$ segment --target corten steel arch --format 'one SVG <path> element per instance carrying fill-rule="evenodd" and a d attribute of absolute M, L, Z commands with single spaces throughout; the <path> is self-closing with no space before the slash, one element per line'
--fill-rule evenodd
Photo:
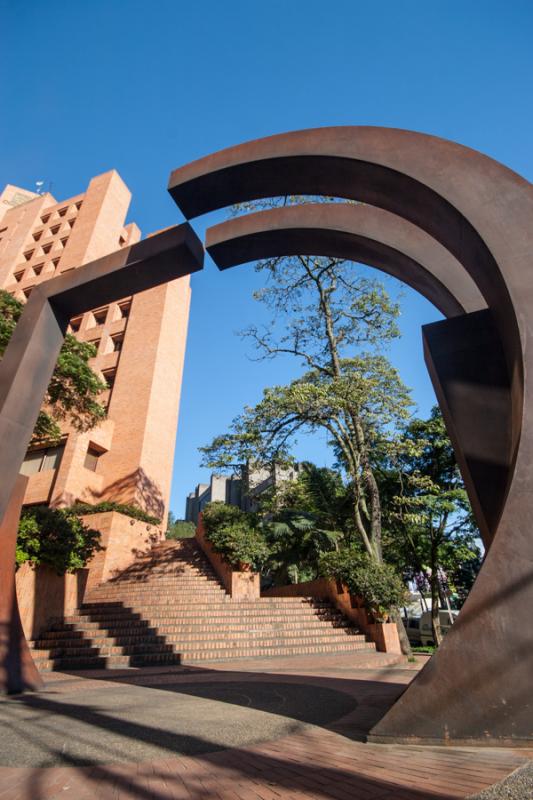
<path fill-rule="evenodd" d="M 103 304 L 107 304 L 189 274 L 202 268 L 204 251 L 201 242 L 188 224 L 181 224 L 87 264 L 78 269 L 41 284 L 33 292 L 25 307 L 0 364 L 0 538 L 0 691 L 13 692 L 39 688 L 42 682 L 33 662 L 21 626 L 15 588 L 15 551 L 18 520 L 27 480 L 19 472 L 71 318 Z"/>
<path fill-rule="evenodd" d="M 408 249 L 396 222 L 372 232 L 370 249 L 367 236 L 356 228 L 347 230 L 335 220 L 308 219 L 304 210 L 275 217 L 270 212 L 223 225 L 208 233 L 208 245 L 223 267 L 264 255 L 300 252 L 308 240 L 307 252 L 345 255 L 396 272 L 452 316 L 446 321 L 423 327 L 426 360 L 488 550 L 483 567 L 457 622 L 439 650 L 370 735 L 375 741 L 408 741 L 530 744 L 533 738 L 532 676 L 533 672 L 533 531 L 533 324 L 533 188 L 524 179 L 488 157 L 454 143 L 406 131 L 375 128 L 326 128 L 279 135 L 225 150 L 173 171 L 168 189 L 187 218 L 245 200 L 289 194 L 325 195 L 360 200 L 396 215 L 421 229 L 449 251 L 474 282 L 483 302 L 472 293 L 473 307 L 466 302 L 465 277 L 454 271 L 445 281 L 434 260 L 435 243 L 420 239 L 418 256 Z"/>

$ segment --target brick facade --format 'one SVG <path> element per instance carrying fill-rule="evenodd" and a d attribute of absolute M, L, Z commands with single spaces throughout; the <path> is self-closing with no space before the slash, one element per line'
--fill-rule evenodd
<path fill-rule="evenodd" d="M 90 365 L 112 385 L 99 399 L 108 405 L 108 419 L 91 432 L 80 434 L 65 425 L 62 450 L 29 454 L 32 463 L 22 468 L 30 478 L 24 502 L 66 506 L 79 500 L 93 504 L 105 500 L 135 504 L 166 522 L 168 508 L 190 300 L 190 278 L 186 277 L 86 314 L 71 321 L 71 330 L 80 340 L 95 343 L 98 352 Z M 0 286 L 24 302 L 35 285 L 140 240 L 140 231 L 134 223 L 124 224 L 132 195 L 116 171 L 112 170 L 92 179 L 84 193 L 60 202 L 49 193 L 37 194 L 9 184 L 0 194 Z"/>

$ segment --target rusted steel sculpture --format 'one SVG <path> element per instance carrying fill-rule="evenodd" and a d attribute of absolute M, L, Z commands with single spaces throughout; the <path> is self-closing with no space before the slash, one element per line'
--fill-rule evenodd
<path fill-rule="evenodd" d="M 19 476 L 19 470 L 27 450 L 44 396 L 49 383 L 71 318 L 91 309 L 146 290 L 201 269 L 203 264 L 203 246 L 188 224 L 183 223 L 44 283 L 33 290 L 0 364 L 0 531 L 3 537 L 0 552 L 0 658 L 0 691 L 15 692 L 38 687 L 39 680 L 21 628 L 15 589 L 15 552 L 16 534 L 25 479 Z"/>
<path fill-rule="evenodd" d="M 478 579 L 457 621 L 438 652 L 371 733 L 373 741 L 467 742 L 475 744 L 530 743 L 533 739 L 533 620 L 533 479 L 533 188 L 524 179 L 495 161 L 460 145 L 408 131 L 364 127 L 315 129 L 271 137 L 221 151 L 172 172 L 168 189 L 187 218 L 235 203 L 264 197 L 303 194 L 356 199 L 376 208 L 357 214 L 344 208 L 319 211 L 312 206 L 263 213 L 225 223 L 208 232 L 208 248 L 222 268 L 265 256 L 298 253 L 343 255 L 389 271 L 417 288 L 450 318 L 423 328 L 425 357 L 488 552 Z"/>

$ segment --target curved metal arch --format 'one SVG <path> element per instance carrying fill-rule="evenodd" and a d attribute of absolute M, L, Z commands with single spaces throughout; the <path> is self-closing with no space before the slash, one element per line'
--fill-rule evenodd
<path fill-rule="evenodd" d="M 390 128 L 325 128 L 279 135 L 224 150 L 172 172 L 168 189 L 187 217 L 240 201 L 287 194 L 321 194 L 362 200 L 398 215 L 423 229 L 448 249 L 471 275 L 489 308 L 425 327 L 426 358 L 452 440 L 460 451 L 474 426 L 473 440 L 478 449 L 480 474 L 488 470 L 493 453 L 482 446 L 495 435 L 503 451 L 509 442 L 509 464 L 503 464 L 497 484 L 505 487 L 506 503 L 483 568 L 457 622 L 436 655 L 372 732 L 376 740 L 530 743 L 533 738 L 533 706 L 530 688 L 533 654 L 533 640 L 529 608 L 533 605 L 533 537 L 529 531 L 533 512 L 533 402 L 524 402 L 524 397 L 533 399 L 533 323 L 530 299 L 533 295 L 533 189 L 529 183 L 502 165 L 468 148 L 426 135 Z M 480 426 L 475 414 L 491 406 L 495 425 Z M 492 353 L 498 363 L 493 370 Z"/>
<path fill-rule="evenodd" d="M 302 205 L 287 206 L 236 217 L 209 228 L 206 233 L 206 248 L 220 270 L 265 257 L 288 255 L 323 255 L 359 261 L 381 270 L 405 282 L 429 300 L 447 317 L 486 308 L 486 304 L 474 282 L 448 250 L 418 227 L 387 211 L 367 205 L 339 203 L 309 203 Z"/>
<path fill-rule="evenodd" d="M 336 196 L 359 200 L 395 213 L 423 229 L 451 252 L 470 274 L 493 314 L 504 349 L 512 384 L 511 438 L 514 461 L 520 436 L 523 402 L 523 368 L 517 306 L 524 297 L 521 265 L 528 264 L 529 255 L 521 245 L 533 214 L 533 199 L 530 184 L 515 173 L 486 156 L 460 145 L 434 137 L 402 130 L 373 127 L 332 127 L 291 132 L 249 142 L 217 152 L 172 171 L 169 181 L 169 191 L 184 214 L 190 218 L 231 204 L 262 197 L 298 194 Z M 510 299 L 511 283 L 516 284 L 516 298 Z M 502 270 L 515 280 L 503 279 Z"/>
<path fill-rule="evenodd" d="M 322 195 L 357 200 L 386 209 L 419 226 L 449 249 L 470 273 L 490 306 L 492 297 L 500 304 L 507 290 L 497 265 L 498 256 L 492 249 L 490 231 L 493 223 L 500 229 L 498 210 L 509 204 L 519 217 L 518 228 L 529 217 L 518 197 L 529 185 L 522 178 L 491 159 L 463 146 L 431 136 L 395 129 L 348 126 L 297 131 L 256 140 L 223 150 L 174 170 L 169 179 L 169 192 L 186 217 L 191 218 L 232 204 L 260 198 L 295 194 Z M 497 194 L 496 183 L 504 196 Z"/>

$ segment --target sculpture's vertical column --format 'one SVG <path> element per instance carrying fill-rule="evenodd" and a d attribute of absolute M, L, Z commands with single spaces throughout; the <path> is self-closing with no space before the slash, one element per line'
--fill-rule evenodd
<path fill-rule="evenodd" d="M 27 480 L 25 476 L 19 475 L 5 514 L 0 524 L 0 585 L 3 589 L 0 593 L 0 690 L 4 693 L 14 693 L 42 688 L 43 682 L 34 663 L 23 631 L 18 608 L 15 580 L 15 557 L 18 526 Z"/>

